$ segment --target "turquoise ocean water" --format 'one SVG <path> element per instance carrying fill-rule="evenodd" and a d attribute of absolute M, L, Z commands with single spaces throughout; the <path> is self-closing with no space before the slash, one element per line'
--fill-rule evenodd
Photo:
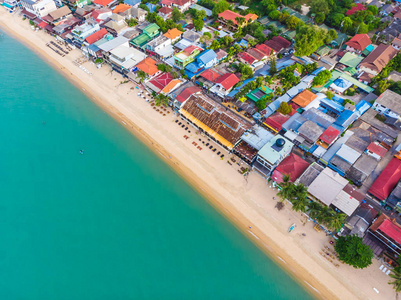
<path fill-rule="evenodd" d="M 310 295 L 265 255 L 156 156 L 114 120 L 96 106 L 83 94 L 32 52 L 11 38 L 3 35 L 0 40 L 0 299 L 272 299 L 313 299 Z M 84 155 L 79 154 L 79 149 L 84 149 Z"/>

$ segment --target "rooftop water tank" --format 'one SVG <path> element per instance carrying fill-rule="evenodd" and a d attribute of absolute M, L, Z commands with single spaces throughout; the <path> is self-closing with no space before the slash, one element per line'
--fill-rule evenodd
<path fill-rule="evenodd" d="M 278 138 L 275 143 L 277 147 L 281 147 L 280 148 L 284 146 L 285 142 L 286 141 L 282 138 Z"/>

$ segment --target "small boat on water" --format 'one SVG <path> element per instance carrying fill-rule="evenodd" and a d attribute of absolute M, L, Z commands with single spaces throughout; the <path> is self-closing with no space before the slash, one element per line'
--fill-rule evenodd
<path fill-rule="evenodd" d="M 84 150 L 80 150 L 80 154 L 84 154 Z"/>
<path fill-rule="evenodd" d="M 291 233 L 295 227 L 297 225 L 295 223 L 293 224 L 289 227 L 288 232 Z"/>

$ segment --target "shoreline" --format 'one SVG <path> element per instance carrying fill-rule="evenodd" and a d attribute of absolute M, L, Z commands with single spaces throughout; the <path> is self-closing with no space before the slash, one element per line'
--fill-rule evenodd
<path fill-rule="evenodd" d="M 79 78 L 86 79 L 90 75 L 84 74 L 77 76 L 72 64 L 68 65 L 66 59 L 47 53 L 44 42 L 40 44 L 34 42 L 25 37 L 15 28 L 9 28 L 6 19 L 11 20 L 8 24 L 14 24 L 15 18 L 19 18 L 19 24 L 24 22 L 16 15 L 6 16 L 6 11 L 0 11 L 0 29 L 26 46 L 37 54 L 47 63 L 83 92 L 92 101 L 127 129 L 154 153 L 165 162 L 182 178 L 207 200 L 210 205 L 214 208 L 255 244 L 270 258 L 295 280 L 316 297 L 322 299 L 380 299 L 382 295 L 375 298 L 364 295 L 363 291 L 353 290 L 335 276 L 321 264 L 317 263 L 310 253 L 298 247 L 292 236 L 285 236 L 280 228 L 265 216 L 263 210 L 258 211 L 257 204 L 248 202 L 242 198 L 234 200 L 235 194 L 231 193 L 230 186 L 223 186 L 218 182 L 209 184 L 196 173 L 197 165 L 193 165 L 189 162 L 172 148 L 156 140 L 151 134 L 151 129 L 141 126 L 140 121 L 130 117 L 126 111 L 106 100 L 106 95 L 102 96 L 101 91 L 96 92 L 96 88 L 87 83 L 83 83 Z M 266 201 L 269 197 L 276 195 L 273 190 L 264 185 L 261 190 L 267 204 L 272 204 L 270 199 Z M 46 34 L 42 32 L 34 32 L 29 28 L 29 24 L 25 24 L 32 36 Z M 210 167 L 199 158 L 200 164 L 207 168 Z M 276 221 L 282 228 L 286 225 Z M 279 245 L 280 241 L 284 243 L 285 248 Z M 252 180 L 259 175 L 253 174 Z M 141 114 L 140 108 L 135 114 Z M 273 213 L 274 207 L 267 213 Z M 213 179 L 213 174 L 206 179 Z M 49 34 L 48 40 L 53 39 Z M 233 185 L 234 180 L 228 182 Z M 319 235 L 323 243 L 324 238 Z M 298 251 L 297 257 L 293 254 Z M 339 275 L 339 271 L 333 270 Z M 282 211 L 277 213 L 283 215 Z M 385 288 L 380 286 L 380 290 Z"/>

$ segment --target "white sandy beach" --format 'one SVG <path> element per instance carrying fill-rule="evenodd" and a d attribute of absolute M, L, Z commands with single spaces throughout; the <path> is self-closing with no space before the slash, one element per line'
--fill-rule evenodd
<path fill-rule="evenodd" d="M 226 160 L 230 157 L 225 150 L 219 149 L 225 156 L 224 161 L 205 146 L 202 151 L 192 145 L 193 140 L 199 144 L 199 138 L 206 140 L 192 129 L 190 134 L 174 122 L 178 117 L 171 111 L 164 116 L 151 107 L 144 99 L 137 96 L 138 91 L 133 83 L 120 84 L 124 79 L 107 66 L 98 69 L 89 62 L 83 64 L 88 74 L 72 62 L 82 56 L 79 50 L 74 50 L 63 58 L 45 45 L 54 38 L 42 31 L 34 32 L 27 21 L 23 21 L 19 15 L 9 13 L 0 7 L 0 27 L 38 53 L 83 91 L 95 102 L 114 117 L 152 149 L 184 178 L 197 189 L 219 210 L 264 251 L 318 297 L 324 299 L 396 299 L 396 294 L 388 283 L 390 277 L 379 271 L 380 262 L 374 260 L 373 265 L 363 270 L 357 270 L 342 263 L 337 267 L 324 256 L 319 253 L 324 246 L 328 245 L 329 239 L 324 232 L 316 232 L 313 228 L 313 222 L 307 222 L 306 217 L 292 211 L 288 204 L 281 212 L 274 208 L 276 202 L 273 198 L 277 192 L 268 186 L 263 178 L 253 171 L 246 180 L 238 171 L 239 165 L 229 165 Z M 292 222 L 298 226 L 290 235 L 287 231 Z M 191 137 L 187 140 L 183 138 L 184 134 Z"/>

